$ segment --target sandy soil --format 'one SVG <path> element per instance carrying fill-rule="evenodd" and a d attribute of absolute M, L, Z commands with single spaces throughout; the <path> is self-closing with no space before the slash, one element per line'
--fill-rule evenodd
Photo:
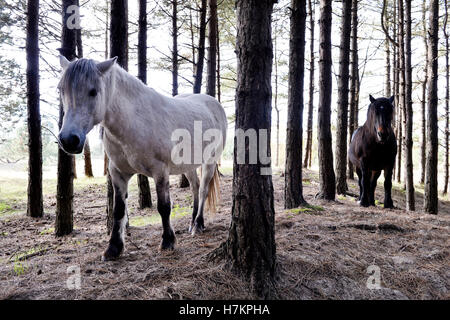
<path fill-rule="evenodd" d="M 55 200 L 53 196 L 45 198 L 46 216 L 39 220 L 17 215 L 0 219 L 0 299 L 237 299 L 254 298 L 246 283 L 226 270 L 222 262 L 210 262 L 206 256 L 226 239 L 230 221 L 232 176 L 224 176 L 222 180 L 222 200 L 217 214 L 207 216 L 205 233 L 193 238 L 187 231 L 190 215 L 180 215 L 172 220 L 179 246 L 172 252 L 158 252 L 162 229 L 159 222 L 140 227 L 130 226 L 125 253 L 118 261 L 102 262 L 101 255 L 107 244 L 105 213 L 105 186 L 94 185 L 75 194 L 75 230 L 73 235 L 56 239 L 53 234 Z M 304 178 L 305 199 L 314 207 L 302 210 L 283 210 L 283 191 L 284 178 L 274 175 L 278 277 L 276 284 L 278 298 L 287 299 L 450 299 L 450 259 L 449 254 L 450 204 L 441 202 L 439 216 L 432 216 L 419 212 L 409 213 L 403 210 L 404 193 L 394 190 L 394 203 L 399 209 L 360 208 L 353 197 L 340 198 L 335 202 L 326 202 L 313 199 L 318 189 L 317 172 L 307 171 Z M 182 208 L 191 206 L 189 190 L 177 188 L 173 183 L 171 190 L 173 204 Z M 136 208 L 137 194 L 130 192 L 130 217 L 146 217 L 156 214 L 156 208 L 140 210 Z M 369 289 L 366 284 L 370 276 L 367 270 L 380 270 L 381 289 Z M 66 281 L 74 279 L 68 269 L 80 269 L 80 289 L 69 289 Z M 417 194 L 417 208 L 423 207 L 421 195 Z M 382 187 L 378 186 L 377 199 L 382 200 Z M 355 183 L 349 181 L 352 193 L 357 192 Z"/>

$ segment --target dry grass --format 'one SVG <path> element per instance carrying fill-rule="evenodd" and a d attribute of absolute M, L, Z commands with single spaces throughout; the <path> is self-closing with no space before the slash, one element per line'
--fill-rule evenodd
<path fill-rule="evenodd" d="M 104 263 L 100 258 L 107 244 L 103 185 L 93 185 L 77 191 L 75 199 L 75 230 L 73 235 L 58 239 L 51 234 L 54 221 L 54 197 L 46 197 L 46 217 L 38 221 L 19 214 L 0 219 L 0 298 L 5 299 L 249 299 L 256 298 L 249 290 L 248 284 L 225 269 L 223 262 L 208 262 L 207 255 L 227 238 L 230 219 L 232 176 L 226 175 L 221 182 L 221 201 L 216 214 L 207 216 L 205 233 L 193 238 L 187 231 L 191 215 L 179 214 L 173 222 L 179 246 L 172 252 L 159 252 L 158 247 L 161 237 L 161 226 L 152 219 L 147 220 L 150 224 L 138 227 L 130 227 L 126 251 L 118 261 Z M 450 216 L 449 204 L 441 202 L 439 216 L 430 216 L 421 212 L 409 213 L 401 209 L 360 208 L 352 197 L 342 198 L 335 202 L 314 201 L 318 186 L 315 172 L 306 171 L 305 197 L 312 206 L 306 210 L 283 210 L 283 177 L 273 176 L 275 195 L 277 255 L 278 267 L 276 286 L 278 298 L 287 299 L 449 299 L 450 277 L 449 240 Z M 172 201 L 184 213 L 191 204 L 190 192 L 172 186 Z M 81 268 L 81 290 L 71 290 L 66 287 L 67 267 L 75 265 Z M 374 264 L 380 268 L 382 290 L 367 290 L 367 267 Z M 140 210 L 136 208 L 137 198 L 136 191 L 131 191 L 129 200 L 131 217 L 149 217 L 156 214 L 156 209 Z M 403 209 L 402 191 L 394 191 L 394 204 Z M 352 192 L 356 193 L 355 183 L 351 183 Z M 380 186 L 377 199 L 382 199 Z M 422 200 L 418 194 L 418 209 Z"/>

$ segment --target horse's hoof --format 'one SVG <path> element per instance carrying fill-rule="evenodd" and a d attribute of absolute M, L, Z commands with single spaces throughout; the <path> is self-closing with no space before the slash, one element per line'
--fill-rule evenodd
<path fill-rule="evenodd" d="M 107 248 L 103 254 L 102 259 L 104 261 L 110 261 L 115 260 L 122 254 L 123 250 L 123 244 L 117 245 L 109 244 L 108 248 Z"/>
<path fill-rule="evenodd" d="M 362 201 L 358 204 L 362 207 L 369 207 L 369 203 Z"/>
<path fill-rule="evenodd" d="M 388 204 L 390 203 L 384 205 L 384 209 L 394 209 L 394 207 L 393 203 Z"/>
<path fill-rule="evenodd" d="M 196 223 L 192 229 L 191 233 L 193 237 L 194 236 L 197 234 L 200 234 L 204 232 L 205 228 L 204 225 L 200 225 Z"/>
<path fill-rule="evenodd" d="M 165 239 L 163 238 L 162 242 L 161 240 L 160 249 L 161 251 L 172 250 L 174 250 L 175 249 L 176 239 L 174 235 L 172 239 Z"/>

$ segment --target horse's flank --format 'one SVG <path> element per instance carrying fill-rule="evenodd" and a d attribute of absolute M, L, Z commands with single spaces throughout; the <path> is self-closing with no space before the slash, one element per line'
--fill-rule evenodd
<path fill-rule="evenodd" d="M 175 144 L 171 139 L 172 133 L 177 129 L 186 129 L 193 137 L 194 121 L 202 121 L 203 132 L 212 128 L 221 129 L 224 145 L 226 137 L 226 116 L 222 106 L 212 97 L 200 94 L 190 94 L 173 98 L 162 95 L 147 86 L 138 79 L 129 74 L 116 64 L 111 71 L 105 76 L 106 88 L 106 94 L 110 98 L 102 125 L 105 127 L 104 141 L 107 153 L 114 157 L 121 154 L 126 157 L 120 157 L 118 165 L 132 173 L 140 173 L 151 176 L 157 163 L 150 163 L 149 159 L 156 159 L 169 165 L 169 174 L 180 174 L 200 165 L 198 164 L 189 164 L 175 165 L 171 160 L 171 152 Z"/>

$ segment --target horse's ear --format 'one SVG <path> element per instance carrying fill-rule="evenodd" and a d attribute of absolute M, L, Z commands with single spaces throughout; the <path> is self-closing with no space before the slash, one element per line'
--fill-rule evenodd
<path fill-rule="evenodd" d="M 389 98 L 389 102 L 392 104 L 393 104 L 395 97 L 396 96 L 392 96 Z"/>
<path fill-rule="evenodd" d="M 61 55 L 59 55 L 60 64 L 64 72 L 64 70 L 66 70 L 70 63 L 70 62 L 65 56 Z"/>
<path fill-rule="evenodd" d="M 372 97 L 374 96 L 369 95 L 370 102 L 373 103 L 377 100 L 374 98 Z"/>
<path fill-rule="evenodd" d="M 111 69 L 111 68 L 115 63 L 117 59 L 117 55 L 116 57 L 109 59 L 105 61 L 101 62 L 97 64 L 97 67 L 100 72 L 100 73 L 104 74 Z"/>

